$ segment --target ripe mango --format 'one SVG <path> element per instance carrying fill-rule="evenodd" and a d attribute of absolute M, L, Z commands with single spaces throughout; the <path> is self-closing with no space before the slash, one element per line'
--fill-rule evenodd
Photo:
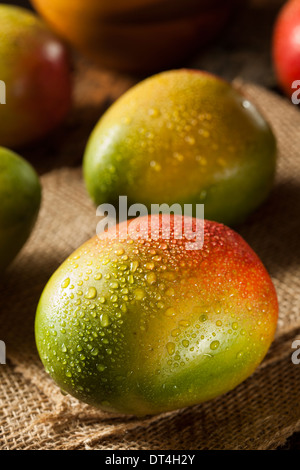
<path fill-rule="evenodd" d="M 36 15 L 29 11 L 19 7 L 1 4 L 0 9 L 0 79 L 5 85 L 5 104 L 0 104 L 0 145 L 11 148 L 16 148 L 30 143 L 43 137 L 61 123 L 70 109 L 71 101 L 71 79 L 69 57 L 66 47 L 60 41 Z"/>
<path fill-rule="evenodd" d="M 0 146 L 0 253 L 0 277 L 5 269 L 16 256 L 28 238 L 36 221 L 40 206 L 41 198 L 41 188 L 38 176 L 30 164 L 18 155 Z"/>
<path fill-rule="evenodd" d="M 168 0 L 134 0 L 124 1 L 94 0 L 31 0 L 33 5 L 57 33 L 67 40 L 76 48 L 104 67 L 129 72 L 152 72 L 176 65 L 193 52 L 216 36 L 227 21 L 235 1 L 231 0 Z"/>
<path fill-rule="evenodd" d="M 205 204 L 205 218 L 231 225 L 241 222 L 265 200 L 272 187 L 276 164 L 276 142 L 272 130 L 255 105 L 225 81 L 208 73 L 191 70 L 176 70 L 162 73 L 149 78 L 135 86 L 114 103 L 97 124 L 88 142 L 84 158 L 84 175 L 88 191 L 96 204 L 111 203 L 117 205 L 119 196 L 127 195 L 130 203 L 142 203 L 150 209 L 151 204 L 199 204 Z"/>
<path fill-rule="evenodd" d="M 42 361 L 46 369 L 62 390 L 87 403 L 107 411 L 138 415 L 154 414 L 195 404 L 211 399 L 234 388 L 251 374 L 262 360 L 271 344 L 276 327 L 278 312 L 277 296 L 271 280 L 262 263 L 246 242 L 235 232 L 223 225 L 209 221 L 204 222 L 203 248 L 187 249 L 187 244 L 199 230 L 196 219 L 178 216 L 154 215 L 139 219 L 134 237 L 127 221 L 88 241 L 71 255 L 52 276 L 41 297 L 36 316 L 35 330 L 37 347 Z"/>

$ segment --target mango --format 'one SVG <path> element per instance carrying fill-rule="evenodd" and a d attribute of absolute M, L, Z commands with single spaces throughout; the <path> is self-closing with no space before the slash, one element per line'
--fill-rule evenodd
<path fill-rule="evenodd" d="M 41 199 L 41 187 L 38 176 L 30 164 L 18 155 L 0 146 L 0 198 L 1 202 L 0 209 L 0 276 L 18 253 L 28 238 L 33 228 L 38 215 Z"/>
<path fill-rule="evenodd" d="M 135 86 L 118 99 L 102 117 L 93 131 L 86 148 L 84 159 L 84 175 L 88 192 L 96 204 L 109 203 L 117 205 L 119 195 L 127 196 L 130 204 L 141 203 L 150 208 L 152 204 L 180 204 L 205 205 L 205 218 L 233 225 L 241 222 L 266 199 L 272 187 L 276 168 L 276 142 L 272 130 L 258 109 L 245 97 L 224 80 L 204 72 L 189 70 L 176 70 L 162 73 L 149 78 Z"/>
<path fill-rule="evenodd" d="M 35 327 L 36 342 L 40 357 L 47 371 L 62 390 L 89 404 L 109 412 L 116 412 L 140 416 L 168 411 L 204 402 L 232 389 L 252 374 L 264 357 L 273 339 L 278 316 L 278 304 L 275 289 L 269 275 L 258 257 L 244 240 L 231 229 L 219 223 L 179 216 L 169 216 L 165 214 L 139 218 L 123 223 L 89 240 L 74 252 L 57 270 L 46 285 L 37 309 Z M 196 245 L 188 245 L 199 232 L 200 236 Z M 132 231 L 132 223 L 137 225 Z"/>
<path fill-rule="evenodd" d="M 294 104 L 299 104 L 300 66 L 300 43 L 299 39 L 300 21 L 300 0 L 289 0 L 283 5 L 278 13 L 274 26 L 272 41 L 272 56 L 274 69 L 277 77 L 278 83 L 286 95 L 293 98 L 293 93 L 296 96 L 292 100 Z"/>
<path fill-rule="evenodd" d="M 5 89 L 2 93 L 5 97 L 4 104 L 0 104 L 0 145 L 11 148 L 16 148 L 34 142 L 43 137 L 61 123 L 68 113 L 71 103 L 71 79 L 69 55 L 67 49 L 61 42 L 35 14 L 22 8 L 1 4 L 0 9 L 0 79 Z"/>
<path fill-rule="evenodd" d="M 103 67 L 120 71 L 144 73 L 156 71 L 176 65 L 217 35 L 228 19 L 232 10 L 234 0 L 171 0 L 135 0 L 121 1 L 99 0 L 41 0 L 31 0 L 32 4 L 58 34 L 65 38 L 69 43 Z"/>

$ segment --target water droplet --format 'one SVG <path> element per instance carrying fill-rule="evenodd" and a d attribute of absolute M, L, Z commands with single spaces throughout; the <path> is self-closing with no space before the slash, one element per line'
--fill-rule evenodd
<path fill-rule="evenodd" d="M 107 313 L 102 313 L 104 314 L 101 314 L 100 318 L 100 322 L 102 327 L 106 327 L 110 325 L 110 321 L 109 317 Z"/>
<path fill-rule="evenodd" d="M 145 297 L 145 293 L 143 289 L 138 289 L 140 288 L 136 289 L 134 292 L 134 295 L 137 300 L 141 300 Z"/>
<path fill-rule="evenodd" d="M 202 314 L 199 318 L 201 322 L 203 322 L 207 321 L 208 317 L 206 314 Z"/>
<path fill-rule="evenodd" d="M 170 297 L 174 296 L 175 294 L 175 290 L 172 288 L 170 288 L 166 290 L 165 294 Z"/>
<path fill-rule="evenodd" d="M 173 342 L 169 342 L 166 344 L 166 348 L 167 350 L 169 355 L 173 355 L 175 351 L 175 344 Z"/>
<path fill-rule="evenodd" d="M 130 265 L 130 271 L 132 272 L 136 272 L 137 268 L 138 270 L 139 262 L 137 261 L 132 261 Z"/>
<path fill-rule="evenodd" d="M 155 273 L 152 272 L 152 273 L 147 274 L 146 278 L 148 283 L 151 285 L 155 284 L 156 282 L 156 277 Z"/>
<path fill-rule="evenodd" d="M 114 282 L 110 284 L 110 287 L 113 289 L 118 289 L 119 287 L 119 283 L 118 282 Z"/>
<path fill-rule="evenodd" d="M 177 313 L 176 309 L 175 309 L 172 307 L 168 308 L 165 312 L 165 314 L 167 317 L 171 317 L 176 315 Z"/>
<path fill-rule="evenodd" d="M 155 266 L 154 262 L 148 262 L 147 264 L 146 262 L 145 268 L 148 270 L 153 270 Z"/>
<path fill-rule="evenodd" d="M 219 345 L 220 345 L 219 341 L 216 340 L 214 341 L 210 344 L 210 349 L 214 350 L 218 349 Z"/>
<path fill-rule="evenodd" d="M 61 285 L 62 288 L 66 288 L 68 287 L 70 283 L 70 279 L 68 278 L 66 279 L 65 279 Z"/>
<path fill-rule="evenodd" d="M 181 320 L 180 322 L 179 320 L 179 325 L 185 327 L 186 327 L 190 326 L 190 322 L 189 322 L 185 320 Z"/>
<path fill-rule="evenodd" d="M 67 348 L 64 343 L 63 345 L 62 343 L 61 351 L 62 349 L 62 352 L 66 353 L 67 352 Z"/>
<path fill-rule="evenodd" d="M 95 287 L 90 287 L 85 295 L 85 298 L 88 299 L 94 299 L 97 295 L 97 291 Z"/>
<path fill-rule="evenodd" d="M 182 331 L 178 328 L 177 328 L 173 330 L 172 329 L 171 335 L 174 337 L 179 336 L 181 332 Z"/>
<path fill-rule="evenodd" d="M 190 343 L 189 342 L 188 340 L 184 339 L 182 342 L 182 343 L 184 347 L 188 347 Z"/>
<path fill-rule="evenodd" d="M 100 353 L 99 352 L 98 348 L 93 348 L 91 351 L 91 355 L 94 356 L 96 356 Z"/>

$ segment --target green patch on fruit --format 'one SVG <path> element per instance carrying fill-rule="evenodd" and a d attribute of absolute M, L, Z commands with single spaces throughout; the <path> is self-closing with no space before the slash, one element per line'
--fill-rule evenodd
<path fill-rule="evenodd" d="M 39 210 L 41 198 L 41 186 L 37 175 L 30 164 L 16 154 L 0 146 L 0 198 L 1 202 L 0 209 L 0 269 L 2 273 L 18 253 L 28 238 L 36 221 Z"/>

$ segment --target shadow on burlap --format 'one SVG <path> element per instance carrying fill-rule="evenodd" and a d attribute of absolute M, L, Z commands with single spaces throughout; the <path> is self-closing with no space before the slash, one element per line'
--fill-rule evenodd
<path fill-rule="evenodd" d="M 8 363 L 0 368 L 0 449 L 132 449 L 166 450 L 209 449 L 274 449 L 283 444 L 292 433 L 300 430 L 300 404 L 298 399 L 300 387 L 300 367 L 291 362 L 292 343 L 300 334 L 300 246 L 299 242 L 300 176 L 300 113 L 292 104 L 254 85 L 236 83 L 262 110 L 270 122 L 278 138 L 279 152 L 277 180 L 271 196 L 244 225 L 237 228 L 261 258 L 271 275 L 277 290 L 280 306 L 280 316 L 275 340 L 266 358 L 254 374 L 234 390 L 208 403 L 144 419 L 107 414 L 85 405 L 70 397 L 63 396 L 44 370 L 39 360 L 35 346 L 33 329 L 36 306 L 43 288 L 53 272 L 72 251 L 94 234 L 97 221 L 95 210 L 85 191 L 80 170 L 64 168 L 45 174 L 42 179 L 44 195 L 42 208 L 36 228 L 30 240 L 1 282 L 0 338 L 6 342 Z"/>

